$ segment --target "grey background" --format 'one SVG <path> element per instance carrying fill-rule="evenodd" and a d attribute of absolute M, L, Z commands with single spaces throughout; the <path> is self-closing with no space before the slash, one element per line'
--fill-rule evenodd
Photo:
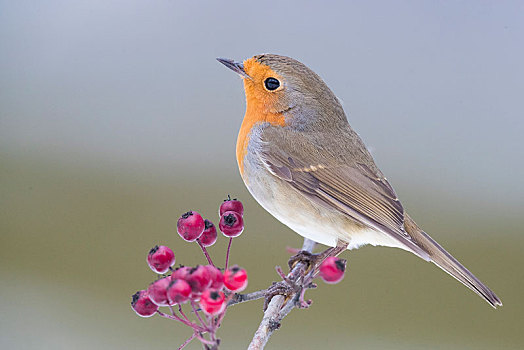
<path fill-rule="evenodd" d="M 315 303 L 311 310 L 295 312 L 272 341 L 272 348 L 297 348 L 322 345 L 328 335 L 334 345 L 352 344 L 359 348 L 518 348 L 522 343 L 522 252 L 523 173 L 524 3 L 517 1 L 461 1 L 280 2 L 76 1 L 0 1 L 0 220 L 1 298 L 0 343 L 5 348 L 147 348 L 153 345 L 176 347 L 189 332 L 164 320 L 138 320 L 129 309 L 129 296 L 153 279 L 142 261 L 149 247 L 159 241 L 174 246 L 179 263 L 201 263 L 197 249 L 190 250 L 176 239 L 172 225 L 179 214 L 190 208 L 213 214 L 225 193 L 235 193 L 246 202 L 248 228 L 238 244 L 238 262 L 252 270 L 251 286 L 262 288 L 276 278 L 272 266 L 286 262 L 285 245 L 300 246 L 300 238 L 265 214 L 246 192 L 237 171 L 233 148 L 245 108 L 241 81 L 213 59 L 220 56 L 242 60 L 264 52 L 284 54 L 300 60 L 320 74 L 344 104 L 350 123 L 359 132 L 408 209 L 422 226 L 499 293 L 506 306 L 495 312 L 438 270 L 401 252 L 380 248 L 347 253 L 351 269 L 344 282 L 312 293 Z M 260 304 L 232 311 L 224 328 L 225 348 L 244 348 L 260 317 Z M 403 293 L 409 288 L 423 288 L 407 298 Z M 347 293 L 357 293 L 361 299 L 349 299 Z"/>

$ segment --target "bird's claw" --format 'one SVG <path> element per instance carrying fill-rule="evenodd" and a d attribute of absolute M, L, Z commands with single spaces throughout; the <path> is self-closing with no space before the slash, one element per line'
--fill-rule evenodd
<path fill-rule="evenodd" d="M 319 261 L 322 257 L 318 254 L 314 254 L 307 251 L 300 251 L 296 254 L 291 257 L 288 261 L 288 265 L 290 269 L 293 269 L 295 265 L 299 262 L 303 262 L 306 263 L 308 269 L 313 266 L 316 266 Z"/>
<path fill-rule="evenodd" d="M 277 295 L 282 295 L 288 298 L 296 293 L 300 288 L 299 286 L 290 284 L 288 281 L 282 281 L 278 282 L 274 282 L 267 290 L 265 294 L 265 300 L 263 310 L 266 310 L 272 298 Z"/>

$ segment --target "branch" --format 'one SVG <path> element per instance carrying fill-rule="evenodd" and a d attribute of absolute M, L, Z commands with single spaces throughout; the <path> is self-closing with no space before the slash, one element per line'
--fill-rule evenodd
<path fill-rule="evenodd" d="M 277 295 L 272 298 L 265 312 L 262 320 L 247 350 L 262 350 L 265 346 L 274 331 L 280 327 L 280 322 L 297 304 L 301 293 L 298 292 L 284 305 L 286 297 L 282 295 Z M 307 263 L 299 261 L 292 270 L 286 277 L 292 280 L 296 280 L 296 278 L 305 272 L 307 268 Z M 303 245 L 302 250 L 312 252 L 315 246 L 315 242 L 305 238 Z"/>
<path fill-rule="evenodd" d="M 246 294 L 240 294 L 238 293 L 234 294 L 230 301 L 228 303 L 228 307 L 232 305 L 234 305 L 245 302 L 264 298 L 266 296 L 267 290 L 268 289 L 264 289 L 258 291 Z"/>

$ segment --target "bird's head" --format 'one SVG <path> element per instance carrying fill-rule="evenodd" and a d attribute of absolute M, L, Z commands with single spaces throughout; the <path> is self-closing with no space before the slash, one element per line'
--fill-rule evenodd
<path fill-rule="evenodd" d="M 227 59 L 220 58 L 217 60 L 240 75 L 243 80 L 248 111 L 252 110 L 264 114 L 277 114 L 286 116 L 286 124 L 305 125 L 311 124 L 334 115 L 344 115 L 338 100 L 321 78 L 309 68 L 297 60 L 284 56 L 272 54 L 261 54 L 248 59 L 242 63 Z"/>

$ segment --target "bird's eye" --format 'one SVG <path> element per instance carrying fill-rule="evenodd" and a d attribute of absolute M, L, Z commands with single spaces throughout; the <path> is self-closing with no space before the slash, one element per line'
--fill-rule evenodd
<path fill-rule="evenodd" d="M 270 77 L 264 81 L 264 84 L 267 90 L 271 91 L 275 90 L 280 86 L 280 82 L 276 78 Z"/>

